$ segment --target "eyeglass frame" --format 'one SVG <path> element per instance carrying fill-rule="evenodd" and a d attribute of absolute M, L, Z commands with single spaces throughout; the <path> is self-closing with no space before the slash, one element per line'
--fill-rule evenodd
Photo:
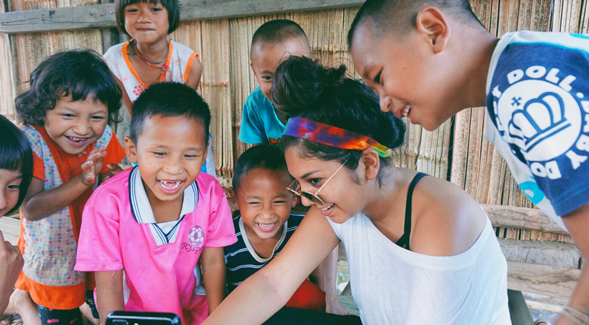
<path fill-rule="evenodd" d="M 314 194 L 306 191 L 298 191 L 292 188 L 292 187 L 296 182 L 300 188 L 300 185 L 295 178 L 291 183 L 286 189 L 298 197 L 302 198 L 302 194 L 305 194 L 305 198 L 314 203 L 318 204 L 322 206 L 326 203 L 318 195 L 319 193 L 327 184 L 345 165 L 350 158 L 347 158 L 344 162 L 325 182 Z"/>

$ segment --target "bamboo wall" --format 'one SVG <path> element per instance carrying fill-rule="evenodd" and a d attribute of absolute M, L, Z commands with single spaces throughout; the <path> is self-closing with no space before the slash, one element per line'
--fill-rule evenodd
<path fill-rule="evenodd" d="M 253 74 L 249 67 L 249 48 L 252 35 L 263 22 L 277 18 L 291 19 L 299 23 L 308 35 L 313 55 L 326 64 L 345 64 L 354 71 L 346 45 L 347 32 L 358 8 L 345 8 L 328 10 L 239 18 L 185 22 L 171 35 L 172 39 L 188 46 L 197 51 L 203 64 L 203 75 L 199 91 L 210 105 L 213 117 L 211 130 L 218 172 L 225 180 L 231 176 L 235 160 L 247 147 L 237 139 L 240 126 L 242 106 L 247 96 L 257 85 Z M 433 132 L 424 131 L 420 126 L 407 125 L 406 143 L 395 155 L 396 165 L 417 169 L 451 181 L 464 189 L 481 203 L 531 207 L 532 205 L 513 180 L 505 163 L 492 146 L 483 139 L 486 125 L 484 108 L 473 108 L 462 112 Z M 62 50 L 78 48 L 90 48 L 102 53 L 106 50 L 102 44 L 111 44 L 105 39 L 108 34 L 97 30 L 78 30 L 0 36 L 0 113 L 9 117 L 15 116 L 11 98 L 28 87 L 27 81 L 31 70 L 46 56 Z M 589 28 L 588 2 L 581 0 L 471 0 L 474 11 L 486 27 L 494 34 L 499 36 L 506 32 L 524 29 L 547 31 L 587 32 Z M 2 0 L 3 7 L 13 11 L 41 8 L 97 4 L 99 0 Z M 120 138 L 124 133 L 126 128 L 120 127 L 118 131 Z"/>

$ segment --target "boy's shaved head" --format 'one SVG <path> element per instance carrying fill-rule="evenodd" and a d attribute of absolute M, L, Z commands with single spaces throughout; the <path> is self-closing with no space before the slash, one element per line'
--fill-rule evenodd
<path fill-rule="evenodd" d="M 406 35 L 415 25 L 417 15 L 422 8 L 429 6 L 438 8 L 444 13 L 465 24 L 473 24 L 483 26 L 472 11 L 470 4 L 468 0 L 367 0 L 363 5 L 356 16 L 351 26 L 348 36 L 348 44 L 351 49 L 355 31 L 360 27 L 369 24 L 370 28 L 373 33 L 375 38 L 379 38 L 384 34 L 394 34 L 398 36 Z"/>
<path fill-rule="evenodd" d="M 282 43 L 288 40 L 296 39 L 304 46 L 308 49 L 309 47 L 308 40 L 304 31 L 298 24 L 290 20 L 281 19 L 279 20 L 274 20 L 266 22 L 257 29 L 253 36 L 251 46 L 250 59 L 254 55 L 256 46 L 261 45 L 270 45 Z"/>

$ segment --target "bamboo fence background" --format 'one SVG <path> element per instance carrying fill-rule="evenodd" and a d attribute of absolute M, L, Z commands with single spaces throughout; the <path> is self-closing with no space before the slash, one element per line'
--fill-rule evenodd
<path fill-rule="evenodd" d="M 252 35 L 263 22 L 278 18 L 291 19 L 299 23 L 308 35 L 313 55 L 327 65 L 346 64 L 352 74 L 353 68 L 346 42 L 347 31 L 359 7 L 346 8 L 223 19 L 182 22 L 171 38 L 196 50 L 203 65 L 203 75 L 199 91 L 210 105 L 213 117 L 211 129 L 218 172 L 224 185 L 231 176 L 235 159 L 248 147 L 237 139 L 240 126 L 242 106 L 247 96 L 258 85 L 249 66 L 249 48 Z M 450 181 L 463 188 L 481 203 L 525 207 L 533 206 L 513 180 L 504 161 L 491 145 L 482 139 L 487 126 L 484 108 L 472 108 L 462 112 L 435 131 L 429 132 L 417 126 L 407 124 L 406 144 L 396 153 L 394 160 L 398 166 L 413 168 Z M 0 34 L 0 114 L 15 119 L 13 99 L 17 94 L 27 89 L 30 72 L 45 56 L 64 50 L 79 48 L 90 48 L 102 53 L 112 44 L 107 39 L 109 30 L 90 29 L 84 30 L 18 34 L 14 35 Z M 589 1 L 579 0 L 470 0 L 474 11 L 489 31 L 498 36 L 506 32 L 525 29 L 545 31 L 589 32 Z M 1 0 L 0 12 L 43 8 L 77 6 L 99 4 L 99 0 Z M 116 130 L 121 140 L 126 130 L 125 122 Z M 538 234 L 519 234 L 515 237 L 538 237 Z"/>

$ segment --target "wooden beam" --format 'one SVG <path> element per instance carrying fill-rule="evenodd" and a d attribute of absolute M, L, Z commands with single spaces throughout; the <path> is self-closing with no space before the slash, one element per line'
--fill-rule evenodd
<path fill-rule="evenodd" d="M 539 294 L 562 298 L 566 298 L 562 301 L 565 305 L 571 297 L 581 273 L 580 269 L 562 268 L 549 266 L 515 262 L 508 262 L 508 289 Z"/>
<path fill-rule="evenodd" d="M 8 34 L 92 28 L 107 28 L 115 26 L 114 4 L 107 3 L 98 5 L 55 8 L 8 12 L 0 14 L 0 32 Z M 180 0 L 181 21 L 226 18 L 309 10 L 319 10 L 333 8 L 355 6 L 361 5 L 365 0 L 217 0 L 213 1 L 207 0 Z"/>
<path fill-rule="evenodd" d="M 546 215 L 537 209 L 497 205 L 482 205 L 483 208 L 489 216 L 494 227 L 535 230 L 549 233 L 564 234 L 568 234 L 565 230 L 561 228 Z"/>

